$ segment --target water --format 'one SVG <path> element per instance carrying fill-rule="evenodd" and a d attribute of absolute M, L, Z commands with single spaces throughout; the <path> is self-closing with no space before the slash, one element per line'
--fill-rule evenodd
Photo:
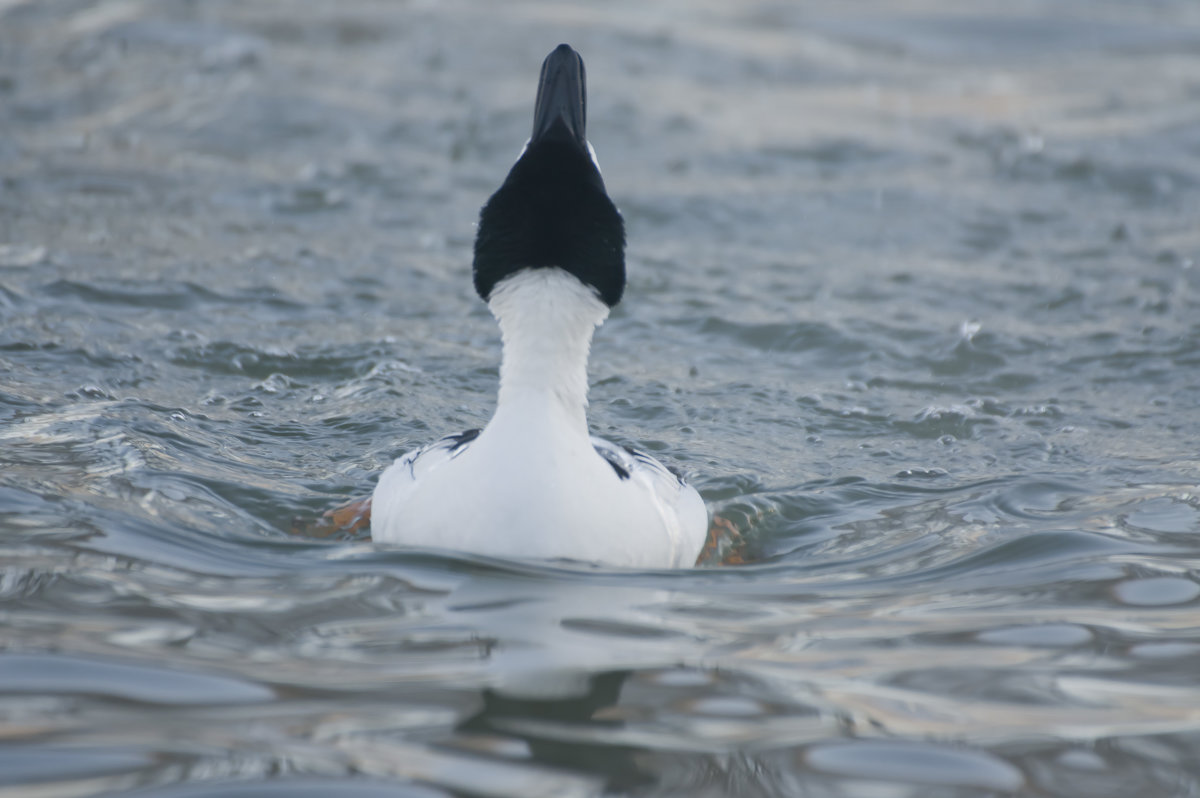
<path fill-rule="evenodd" d="M 1200 265 L 1200 10 L 1190 1 L 828 4 L 353 2 L 332 4 L 0 2 L 0 797 L 448 796 L 1177 796 L 1200 795 Z M 743 529 L 749 565 L 649 574 L 374 548 L 366 538 L 292 535 L 292 523 L 371 490 L 376 473 L 407 447 L 485 422 L 493 403 L 498 345 L 494 325 L 469 287 L 472 222 L 526 137 L 539 59 L 561 40 L 577 46 L 589 64 L 592 139 L 629 229 L 631 286 L 594 345 L 592 423 L 598 434 L 643 446 L 690 473 L 711 507 Z"/>

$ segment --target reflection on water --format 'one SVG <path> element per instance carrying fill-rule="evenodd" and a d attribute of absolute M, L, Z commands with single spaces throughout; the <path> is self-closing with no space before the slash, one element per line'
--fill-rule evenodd
<path fill-rule="evenodd" d="M 1196 398 L 1200 394 L 1197 79 L 1200 15 L 1191 2 L 1097 2 L 967 9 L 943 2 L 832 7 L 702 3 L 486 6 L 471 2 L 282 7 L 228 3 L 16 3 L 0 9 L 0 481 L 0 796 L 231 798 L 492 795 L 1173 796 L 1199 793 L 1200 498 Z M 290 534 L 294 521 L 371 490 L 375 476 L 401 450 L 487 419 L 497 377 L 495 327 L 469 287 L 472 220 L 525 137 L 536 65 L 562 39 L 588 58 L 593 141 L 629 228 L 631 288 L 595 342 L 591 417 L 598 433 L 642 446 L 689 472 L 712 508 L 739 526 L 749 565 L 674 572 L 630 572 L 377 548 L 357 532 L 323 540 Z"/>

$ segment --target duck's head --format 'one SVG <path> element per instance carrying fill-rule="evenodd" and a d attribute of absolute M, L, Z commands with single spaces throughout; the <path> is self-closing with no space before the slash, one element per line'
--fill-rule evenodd
<path fill-rule="evenodd" d="M 549 54 L 543 63 L 535 106 L 532 136 L 502 185 L 482 207 L 474 251 L 474 286 L 486 302 L 498 284 L 523 269 L 556 267 L 569 273 L 591 288 L 609 308 L 619 303 L 625 284 L 623 220 L 609 197 L 586 135 L 586 93 L 584 64 L 579 54 L 564 43 Z"/>

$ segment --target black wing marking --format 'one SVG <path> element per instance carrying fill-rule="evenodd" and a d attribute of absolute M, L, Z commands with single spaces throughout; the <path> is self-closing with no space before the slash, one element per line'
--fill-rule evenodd
<path fill-rule="evenodd" d="M 613 469 L 620 480 L 626 480 L 630 479 L 631 474 L 627 463 L 623 463 L 621 459 L 613 449 L 608 447 L 603 447 L 593 442 L 594 449 Z"/>
<path fill-rule="evenodd" d="M 676 468 L 665 465 L 647 453 L 627 446 L 621 445 L 593 436 L 591 440 L 595 450 L 614 470 L 619 478 L 623 480 L 630 479 L 634 471 L 649 472 L 659 478 L 673 481 L 680 486 L 687 484 L 682 475 Z"/>
<path fill-rule="evenodd" d="M 481 429 L 478 428 L 465 431 L 456 435 L 451 435 L 441 439 L 448 443 L 452 441 L 453 443 L 450 449 L 452 456 L 457 454 L 480 435 Z"/>
<path fill-rule="evenodd" d="M 411 479 L 416 480 L 416 464 L 422 458 L 436 453 L 443 454 L 449 459 L 456 457 L 466 450 L 469 444 L 480 435 L 482 429 L 471 429 L 458 434 L 446 436 L 414 451 L 403 458 L 403 462 L 408 468 Z"/>
<path fill-rule="evenodd" d="M 682 473 L 676 468 L 670 465 L 664 464 L 645 452 L 625 446 L 624 449 L 638 462 L 647 467 L 660 471 L 664 470 L 676 479 L 681 485 L 686 483 Z"/>

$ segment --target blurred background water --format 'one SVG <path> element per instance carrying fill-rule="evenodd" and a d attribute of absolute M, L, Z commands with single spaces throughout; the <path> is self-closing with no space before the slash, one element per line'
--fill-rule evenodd
<path fill-rule="evenodd" d="M 1200 780 L 1200 6 L 1190 0 L 1090 0 L 586 3 L 350 0 L 336 4 L 170 0 L 0 2 L 0 797 L 451 796 L 1199 796 Z M 578 47 L 589 66 L 590 134 L 629 229 L 630 289 L 594 344 L 591 420 L 597 433 L 646 448 L 689 473 L 711 507 L 743 528 L 750 564 L 661 574 L 499 561 L 292 535 L 292 523 L 371 490 L 375 476 L 400 451 L 487 420 L 496 388 L 497 332 L 468 278 L 474 218 L 527 137 L 539 61 L 560 40 Z"/>

